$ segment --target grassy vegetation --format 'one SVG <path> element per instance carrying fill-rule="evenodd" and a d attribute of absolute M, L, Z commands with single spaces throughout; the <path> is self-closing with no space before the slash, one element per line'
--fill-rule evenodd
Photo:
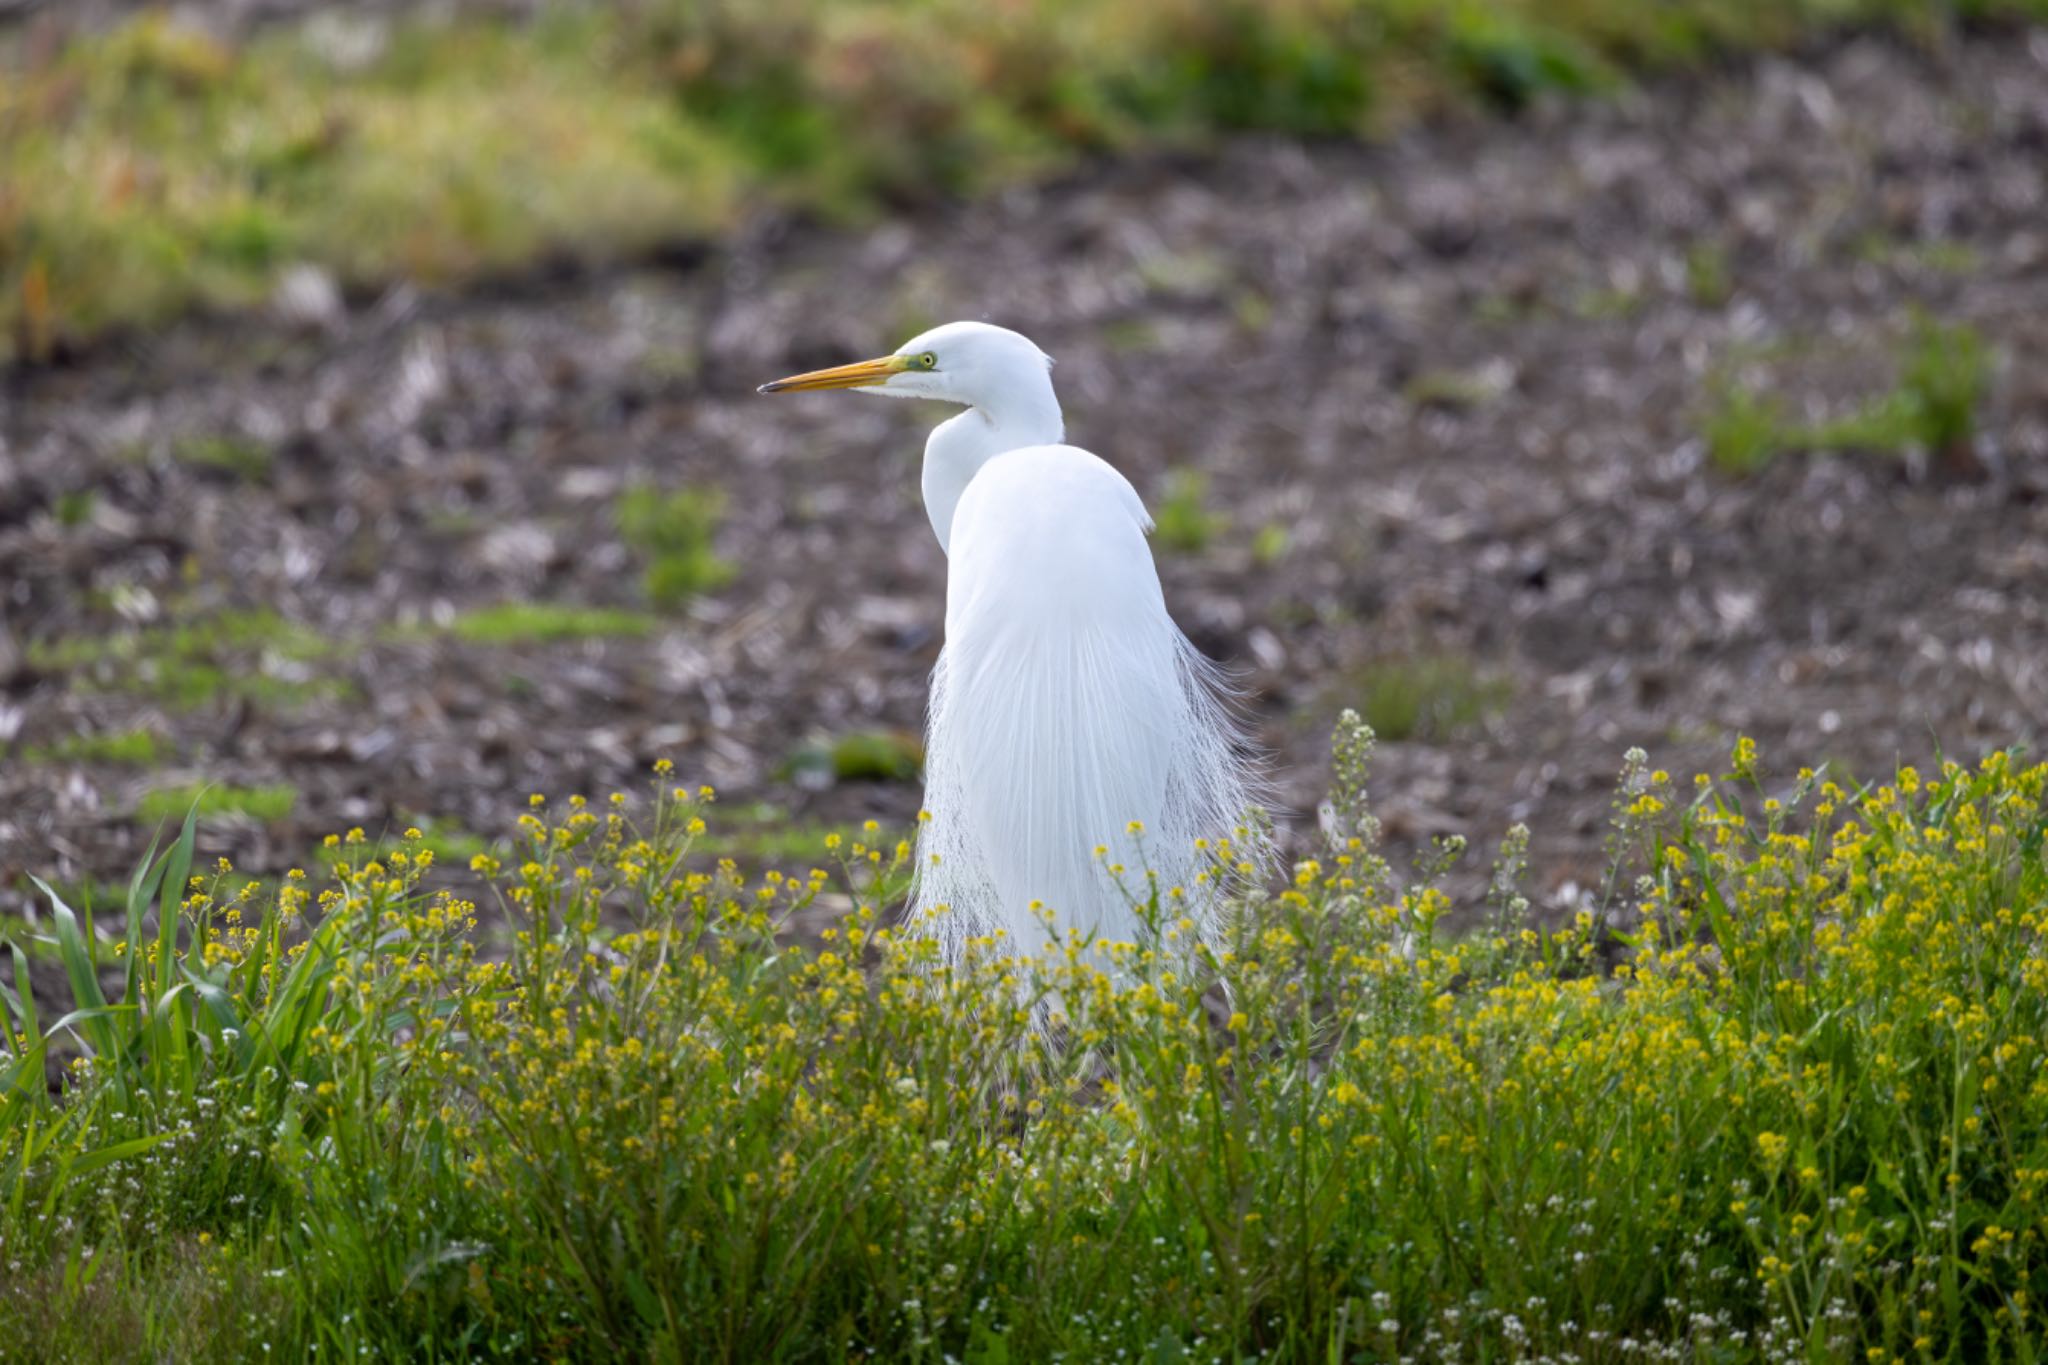
<path fill-rule="evenodd" d="M 923 770 L 924 750 L 920 737 L 904 731 L 851 731 L 804 743 L 793 753 L 785 767 L 785 774 L 821 787 L 842 781 L 869 781 L 902 782 L 915 781 Z"/>
<path fill-rule="evenodd" d="M 449 629 L 459 638 L 476 643 L 492 645 L 550 643 L 558 641 L 646 635 L 656 623 L 645 614 L 628 610 L 543 602 L 508 602 L 468 611 L 457 617 Z"/>
<path fill-rule="evenodd" d="M 1154 543 L 1167 552 L 1195 555 L 1206 549 L 1213 537 L 1228 525 L 1228 518 L 1210 509 L 1208 502 L 1208 477 L 1200 470 L 1182 469 L 1173 472 L 1164 495 L 1154 506 Z"/>
<path fill-rule="evenodd" d="M 242 437 L 226 435 L 206 435 L 181 438 L 172 444 L 172 457 L 180 462 L 201 468 L 214 469 L 244 479 L 260 479 L 268 473 L 271 465 L 271 452 L 261 445 Z"/>
<path fill-rule="evenodd" d="M 1346 700 L 1352 701 L 1375 733 L 1389 740 L 1442 740 L 1466 734 L 1502 709 L 1508 700 L 1509 688 L 1506 680 L 1485 674 L 1471 659 L 1452 653 L 1428 653 L 1381 660 L 1362 671 L 1345 685 Z"/>
<path fill-rule="evenodd" d="M 1718 469 L 1736 475 L 1750 474 L 1785 454 L 1802 450 L 1856 450 L 1893 455 L 1916 449 L 1951 459 L 1967 458 L 1976 433 L 1978 411 L 1990 389 L 1994 356 L 1982 336 L 1966 324 L 1949 325 L 1918 315 L 1898 347 L 1895 386 L 1836 418 L 1811 423 L 1792 418 L 1778 398 L 1756 392 L 1724 376 L 1713 395 L 1702 426 L 1709 457 Z"/>
<path fill-rule="evenodd" d="M 1439 932 L 1447 901 L 1428 879 L 1404 885 L 1377 854 L 1363 786 L 1370 735 L 1346 722 L 1328 848 L 1247 904 L 1224 945 L 1185 943 L 1167 896 L 1147 942 L 1013 962 L 993 942 L 959 972 L 934 971 L 926 941 L 880 925 L 868 888 L 910 851 L 840 842 L 841 877 L 861 908 L 814 952 L 776 941 L 773 926 L 826 891 L 831 876 L 740 878 L 700 860 L 706 795 L 665 785 L 653 802 L 533 804 L 506 855 L 477 854 L 473 896 L 503 908 L 518 936 L 494 947 L 465 894 L 419 889 L 436 856 L 411 834 L 379 854 L 351 834 L 321 891 L 295 875 L 263 901 L 223 870 L 191 880 L 191 827 L 98 925 L 52 900 L 44 970 L 14 953 L 0 1035 L 0 1233 L 13 1266 L 0 1288 L 0 1337 L 73 1359 L 534 1358 L 1244 1359 L 1461 1359 L 2030 1360 L 2048 1275 L 2048 863 L 2047 772 L 1999 756 L 1853 794 L 1813 773 L 1765 785 L 1745 741 L 1727 777 L 1682 791 L 1631 754 L 1615 804 L 1618 845 L 1635 851 L 1631 894 L 1552 933 L 1529 928 L 1516 883 L 1526 835 L 1511 833 L 1496 869 L 1492 927 L 1461 937 Z M 43 1085 L 44 1059 L 60 1044 L 80 1052 L 61 1096 Z"/>
<path fill-rule="evenodd" d="M 649 601 L 658 608 L 673 609 L 695 595 L 716 589 L 731 580 L 735 566 L 716 555 L 713 541 L 723 510 L 723 496 L 716 490 L 684 489 L 665 494 L 650 485 L 638 485 L 623 492 L 614 510 L 622 539 L 644 560 L 643 588 Z"/>
<path fill-rule="evenodd" d="M 146 767 L 162 761 L 168 754 L 167 744 L 158 733 L 147 728 L 121 731 L 72 735 L 46 745 L 29 746 L 22 751 L 22 760 L 31 763 L 59 763 L 63 762 L 104 763 Z"/>
<path fill-rule="evenodd" d="M 546 254 L 604 257 L 725 231 L 749 203 L 781 202 L 843 215 L 904 195 L 966 191 L 1046 170 L 1088 151 L 1254 128 L 1313 134 L 1371 135 L 1429 108 L 1476 101 L 1513 109 L 1550 90 L 1571 94 L 1612 88 L 1623 74 L 1795 42 L 1831 25 L 1878 21 L 1928 28 L 1960 15 L 2043 14 L 2043 0 L 1671 0 L 1540 0 L 1442 5 L 1422 0 L 1202 0 L 1119 8 L 1066 0 L 1009 9 L 995 22 L 972 0 L 715 3 L 645 0 L 627 6 L 557 7 L 527 26 L 468 19 L 268 27 L 228 44 L 153 13 L 50 53 L 18 45 L 0 56 L 0 159 L 11 171 L 0 212 L 0 345 L 31 358 L 115 324 L 150 323 L 186 306 L 241 306 L 264 298 L 285 265 L 312 260 L 357 287 L 404 275 L 442 281 L 521 267 Z"/>
<path fill-rule="evenodd" d="M 219 815 L 241 815 L 266 823 L 281 820 L 290 814 L 297 802 L 298 792 L 294 787 L 284 784 L 250 787 L 216 784 L 186 784 L 172 787 L 160 787 L 147 792 L 137 805 L 137 817 L 145 821 L 159 821 L 178 818 L 190 811 L 202 818 Z"/>
<path fill-rule="evenodd" d="M 321 696 L 346 694 L 351 684 L 327 671 L 344 651 L 333 641 L 266 608 L 199 611 L 178 621 L 117 632 L 31 641 L 26 652 L 29 663 L 40 671 L 67 675 L 75 685 L 155 698 L 175 707 L 194 708 L 227 698 L 288 705 Z"/>

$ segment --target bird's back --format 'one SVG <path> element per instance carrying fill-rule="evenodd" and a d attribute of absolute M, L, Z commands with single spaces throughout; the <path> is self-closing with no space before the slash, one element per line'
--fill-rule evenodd
<path fill-rule="evenodd" d="M 944 651 L 934 679 L 925 802 L 932 815 L 920 839 L 919 910 L 946 905 L 939 931 L 953 943 L 1003 927 L 1016 948 L 1034 949 L 1043 941 L 1030 904 L 1041 901 L 1065 925 L 1132 940 L 1140 927 L 1130 899 L 1145 896 L 1144 866 L 1160 872 L 1163 889 L 1191 881 L 1193 839 L 1229 828 L 1246 801 L 1229 727 L 1201 660 L 1169 618 L 1145 534 L 1151 524 L 1133 487 L 1109 465 L 1082 449 L 1061 445 L 1027 447 L 992 458 L 974 475 L 959 503 L 952 530 Z M 1100 846 L 1128 869 L 1120 892 L 1093 852 Z M 1127 832 L 1135 820 L 1145 829 L 1141 841 Z"/>

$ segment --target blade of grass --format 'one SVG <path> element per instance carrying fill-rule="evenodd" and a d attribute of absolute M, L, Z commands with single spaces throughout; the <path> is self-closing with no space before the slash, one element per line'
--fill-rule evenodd
<path fill-rule="evenodd" d="M 125 903 L 127 919 L 125 937 L 124 1000 L 136 1002 L 142 968 L 141 925 L 149 903 L 154 898 L 163 875 L 163 865 L 157 854 L 162 832 L 160 827 L 153 835 L 147 850 L 136 866 L 130 880 Z"/>
<path fill-rule="evenodd" d="M 37 1047 L 41 1045 L 44 1035 L 40 1027 L 30 973 L 29 959 L 19 945 L 9 941 L 9 946 L 14 968 L 14 988 L 5 992 L 7 1004 L 18 1020 L 28 1047 Z"/>
<path fill-rule="evenodd" d="M 175 965 L 178 922 L 193 859 L 198 809 L 196 800 L 187 815 L 178 838 L 166 852 L 160 903 L 156 966 L 158 995 L 168 993 L 176 979 Z"/>
<path fill-rule="evenodd" d="M 75 913 L 49 885 L 33 875 L 32 880 L 50 901 L 56 926 L 55 939 L 71 986 L 75 1015 L 91 1011 L 84 1021 L 93 1025 L 80 1037 L 97 1053 L 118 1063 L 123 1058 L 124 1042 L 106 1015 L 98 1012 L 108 1005 L 97 976 L 97 966 L 90 943 L 84 936 Z"/>

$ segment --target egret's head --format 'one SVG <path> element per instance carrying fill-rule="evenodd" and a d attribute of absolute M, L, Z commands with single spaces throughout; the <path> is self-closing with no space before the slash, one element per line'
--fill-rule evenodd
<path fill-rule="evenodd" d="M 1002 406 L 1013 394 L 1049 392 L 1048 370 L 1052 362 L 1035 344 L 1017 332 L 984 323 L 963 321 L 940 325 L 910 340 L 892 354 L 874 359 L 789 377 L 759 386 L 762 393 L 831 389 L 860 389 L 891 396 L 926 398 L 984 408 Z"/>

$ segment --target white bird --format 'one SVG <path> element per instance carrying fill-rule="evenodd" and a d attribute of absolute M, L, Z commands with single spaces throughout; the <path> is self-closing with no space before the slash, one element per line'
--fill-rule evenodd
<path fill-rule="evenodd" d="M 776 380 L 760 392 L 843 389 L 956 403 L 967 409 L 932 430 L 923 457 L 922 494 L 931 525 L 949 559 L 944 646 L 933 676 L 926 749 L 926 811 L 918 842 L 912 922 L 930 925 L 956 961 L 972 939 L 1003 933 L 1002 951 L 1032 953 L 1046 947 L 1045 910 L 1056 934 L 1072 929 L 1108 942 L 1141 941 L 1154 898 L 1166 924 L 1190 917 L 1204 937 L 1216 930 L 1223 900 L 1200 841 L 1227 838 L 1245 820 L 1252 794 L 1240 739 L 1212 666 L 1170 618 L 1146 537 L 1153 524 L 1131 482 L 1100 457 L 1064 442 L 1064 422 L 1050 377 L 1051 359 L 1016 331 L 957 321 L 920 334 L 889 356 Z"/>

